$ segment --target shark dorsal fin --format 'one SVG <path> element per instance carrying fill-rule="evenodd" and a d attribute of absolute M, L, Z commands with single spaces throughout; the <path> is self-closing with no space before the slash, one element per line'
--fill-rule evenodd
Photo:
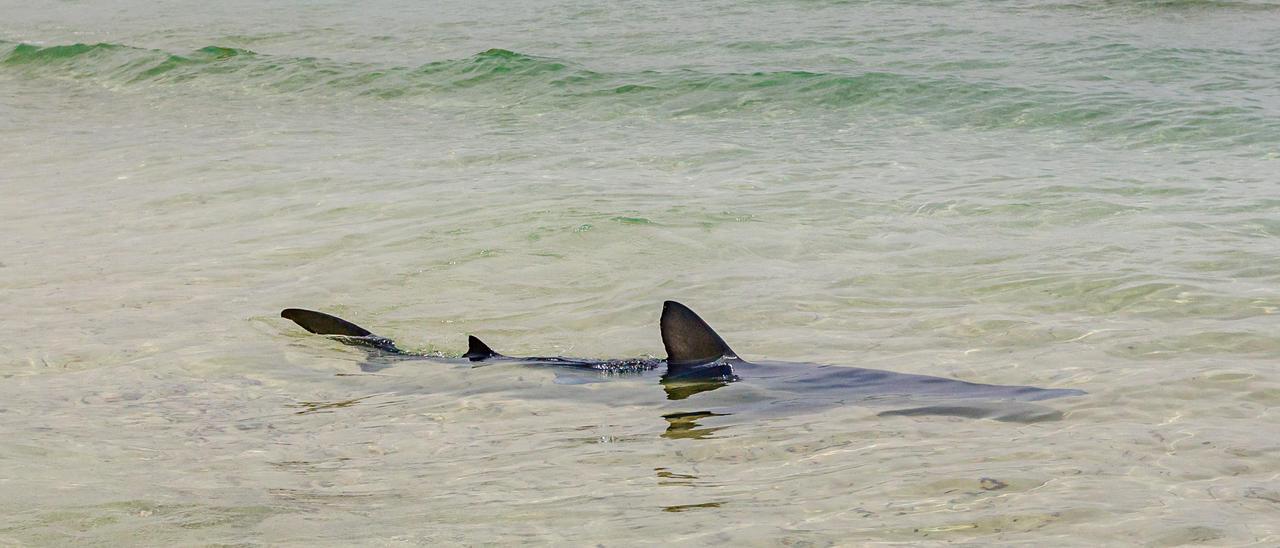
<path fill-rule="evenodd" d="M 667 360 L 669 364 L 684 365 L 710 363 L 725 357 L 737 358 L 736 354 L 710 326 L 689 308 L 675 301 L 665 301 L 660 323 L 662 339 L 667 352 Z"/>
<path fill-rule="evenodd" d="M 302 309 L 291 308 L 282 310 L 281 316 L 291 320 L 311 333 L 325 335 L 337 335 L 353 337 L 365 337 L 372 336 L 371 332 L 350 322 L 334 316 L 319 312 Z"/>
<path fill-rule="evenodd" d="M 494 357 L 501 356 L 475 336 L 469 336 L 468 341 L 468 352 L 462 356 L 473 361 L 478 361 Z"/>

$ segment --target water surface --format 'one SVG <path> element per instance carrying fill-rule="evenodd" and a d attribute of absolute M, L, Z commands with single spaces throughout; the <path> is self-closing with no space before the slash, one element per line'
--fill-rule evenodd
<path fill-rule="evenodd" d="M 37 545 L 570 543 L 624 545 L 655 541 L 734 545 L 746 543 L 1274 544 L 1280 541 L 1280 320 L 1280 4 L 1248 1 L 781 2 L 760 0 L 688 4 L 574 2 L 474 4 L 465 2 L 0 3 L 0 470 L 0 542 Z M 854 404 L 798 413 L 716 416 L 696 402 L 674 407 L 655 382 L 557 383 L 554 372 L 511 366 L 474 369 L 409 363 L 360 376 L 363 352 L 308 335 L 276 314 L 293 305 L 337 313 L 418 351 L 460 354 L 472 332 L 507 354 L 636 357 L 663 353 L 656 322 L 664 298 L 689 303 L 747 359 L 830 363 L 991 383 L 1087 390 L 1088 396 L 1049 401 L 1063 419 L 1025 424 L 948 417 L 888 416 Z"/>

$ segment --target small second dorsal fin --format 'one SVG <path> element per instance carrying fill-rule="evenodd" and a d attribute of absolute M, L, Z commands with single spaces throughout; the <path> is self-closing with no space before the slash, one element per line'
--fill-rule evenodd
<path fill-rule="evenodd" d="M 474 336 L 469 336 L 468 341 L 468 352 L 462 356 L 473 361 L 479 361 L 494 357 L 500 357 L 501 355 L 495 352 L 479 339 Z"/>
<path fill-rule="evenodd" d="M 683 365 L 702 364 L 716 361 L 724 357 L 737 358 L 736 354 L 710 326 L 689 308 L 675 301 L 665 301 L 660 323 L 662 339 L 667 352 L 668 364 Z"/>

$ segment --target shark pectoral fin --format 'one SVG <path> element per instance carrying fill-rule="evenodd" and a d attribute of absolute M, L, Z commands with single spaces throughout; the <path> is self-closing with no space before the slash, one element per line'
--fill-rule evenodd
<path fill-rule="evenodd" d="M 281 311 L 281 316 L 291 320 L 309 332 L 328 336 L 348 345 L 368 347 L 394 353 L 402 352 L 395 346 L 393 341 L 376 335 L 357 325 L 332 315 L 304 309 L 289 308 Z"/>
<path fill-rule="evenodd" d="M 988 419 L 1006 422 L 1031 423 L 1061 420 L 1064 415 L 1061 411 L 1040 405 L 1021 402 L 994 401 L 989 402 L 947 403 L 879 412 L 877 416 L 949 416 L 978 419 Z"/>
<path fill-rule="evenodd" d="M 468 351 L 462 356 L 472 361 L 480 361 L 495 357 L 501 357 L 501 355 L 495 352 L 475 336 L 468 336 Z"/>
<path fill-rule="evenodd" d="M 703 364 L 727 357 L 736 359 L 736 354 L 710 326 L 689 308 L 675 301 L 665 301 L 660 322 L 662 339 L 668 355 L 667 359 L 669 364 Z"/>

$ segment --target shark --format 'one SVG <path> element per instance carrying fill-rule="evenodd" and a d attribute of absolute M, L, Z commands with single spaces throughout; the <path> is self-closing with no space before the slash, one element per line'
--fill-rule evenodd
<path fill-rule="evenodd" d="M 697 420 L 740 413 L 744 407 L 768 407 L 772 414 L 850 404 L 889 409 L 877 413 L 881 416 L 914 416 L 935 415 L 1029 423 L 1063 418 L 1061 412 L 1034 402 L 1085 394 L 1084 390 L 976 383 L 941 377 L 838 365 L 766 360 L 748 360 L 739 356 L 712 327 L 690 308 L 676 301 L 664 302 L 659 324 L 666 358 L 597 359 L 554 356 L 510 356 L 498 353 L 474 335 L 468 337 L 468 351 L 456 357 L 402 350 L 392 341 L 346 320 L 321 312 L 296 308 L 284 309 L 280 315 L 313 333 L 368 350 L 374 359 L 361 366 L 368 372 L 410 359 L 475 366 L 508 363 L 534 367 L 550 367 L 568 374 L 556 378 L 560 385 L 607 381 L 614 378 L 657 376 L 668 400 L 679 401 L 729 387 L 760 384 L 765 390 L 752 392 L 745 404 L 742 397 L 723 397 L 720 407 L 663 415 L 671 423 L 667 433 L 677 437 L 699 433 Z"/>

